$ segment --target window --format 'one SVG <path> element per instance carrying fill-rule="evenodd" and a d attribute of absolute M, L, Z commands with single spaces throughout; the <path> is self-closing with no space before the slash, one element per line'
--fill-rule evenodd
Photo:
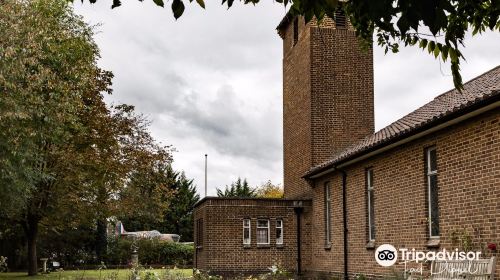
<path fill-rule="evenodd" d="M 330 247 L 331 243 L 331 189 L 330 184 L 331 183 L 327 182 L 324 187 L 324 215 L 325 235 L 325 245 Z"/>
<path fill-rule="evenodd" d="M 373 174 L 373 170 L 371 169 L 367 169 L 365 174 L 366 178 L 367 192 L 367 203 L 368 231 L 368 241 L 374 241 L 375 239 L 375 230 L 374 201 Z"/>
<path fill-rule="evenodd" d="M 278 245 L 282 245 L 283 243 L 283 221 L 282 219 L 278 219 L 276 222 L 276 244 Z"/>
<path fill-rule="evenodd" d="M 196 223 L 196 246 L 198 247 L 202 247 L 203 245 L 203 219 L 198 219 Z"/>
<path fill-rule="evenodd" d="M 343 10 L 341 9 L 337 9 L 339 10 L 336 10 L 334 15 L 335 17 L 334 19 L 336 28 L 345 28 L 346 26 L 346 16 Z"/>
<path fill-rule="evenodd" d="M 250 245 L 251 243 L 251 224 L 250 219 L 244 219 L 243 222 L 243 244 L 246 245 Z"/>
<path fill-rule="evenodd" d="M 293 25 L 293 45 L 295 46 L 298 41 L 298 17 L 295 17 Z"/>
<path fill-rule="evenodd" d="M 437 174 L 437 156 L 435 147 L 431 147 L 426 150 L 426 169 L 427 185 L 428 205 L 429 237 L 439 237 L 439 216 L 438 197 Z"/>
<path fill-rule="evenodd" d="M 266 245 L 271 243 L 269 241 L 270 237 L 269 224 L 269 220 L 258 219 L 257 222 L 256 236 L 257 244 Z"/>

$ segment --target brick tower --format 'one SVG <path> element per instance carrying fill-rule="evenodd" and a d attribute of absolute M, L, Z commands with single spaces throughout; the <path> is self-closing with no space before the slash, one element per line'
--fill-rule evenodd
<path fill-rule="evenodd" d="M 284 146 L 284 182 L 286 198 L 309 198 L 311 187 L 302 177 L 310 168 L 322 163 L 346 147 L 374 132 L 373 77 L 373 57 L 372 50 L 362 50 L 356 37 L 355 32 L 343 14 L 337 13 L 335 20 L 324 18 L 319 27 L 316 22 L 312 21 L 306 24 L 303 18 L 287 15 L 278 26 L 278 32 L 283 40 L 283 102 L 284 124 L 283 128 Z"/>

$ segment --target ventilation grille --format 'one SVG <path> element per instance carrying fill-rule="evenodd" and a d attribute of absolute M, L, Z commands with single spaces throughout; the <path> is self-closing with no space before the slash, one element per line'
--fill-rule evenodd
<path fill-rule="evenodd" d="M 339 28 L 345 28 L 347 24 L 347 20 L 344 11 L 339 9 L 335 13 L 335 19 L 334 19 L 336 27 Z"/>

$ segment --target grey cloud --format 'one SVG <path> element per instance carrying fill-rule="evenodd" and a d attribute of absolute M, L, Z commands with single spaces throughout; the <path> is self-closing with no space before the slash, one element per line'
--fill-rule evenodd
<path fill-rule="evenodd" d="M 108 102 L 135 104 L 137 110 L 152 118 L 152 133 L 158 140 L 175 146 L 179 151 L 174 155 L 175 165 L 186 172 L 199 186 L 203 186 L 203 154 L 209 153 L 210 161 L 209 193 L 214 194 L 214 187 L 227 185 L 238 176 L 248 177 L 251 183 L 257 184 L 271 178 L 278 184 L 282 179 L 282 137 L 281 72 L 282 54 L 281 40 L 276 34 L 275 27 L 286 12 L 278 3 L 263 2 L 255 7 L 238 3 L 228 11 L 217 2 L 207 3 L 207 9 L 203 10 L 190 4 L 184 16 L 177 21 L 173 19 L 170 10 L 157 8 L 151 1 L 127 1 L 121 8 L 110 10 L 107 1 L 99 1 L 94 5 L 75 3 L 76 10 L 92 23 L 103 22 L 96 40 L 102 52 L 101 66 L 115 73 L 113 96 L 107 98 Z M 381 128 L 422 105 L 452 86 L 452 78 L 441 74 L 438 62 L 428 54 L 416 48 L 402 48 L 401 53 L 384 55 L 380 48 L 375 47 L 375 112 L 377 130 Z M 470 79 L 500 63 L 500 53 L 496 50 L 500 42 L 500 33 L 491 33 L 466 41 L 465 55 L 468 61 L 462 65 L 464 79 Z M 445 74 L 449 74 L 448 66 L 442 65 Z"/>
<path fill-rule="evenodd" d="M 237 99 L 238 94 L 229 86 L 226 85 L 220 88 L 217 92 L 214 99 L 206 101 L 199 98 L 199 94 L 193 93 L 181 95 L 177 94 L 174 102 L 175 106 L 169 111 L 162 113 L 170 115 L 180 122 L 185 123 L 190 129 L 191 137 L 197 137 L 206 141 L 218 151 L 223 154 L 228 154 L 233 156 L 248 157 L 255 160 L 270 161 L 279 160 L 281 156 L 281 138 L 276 136 L 279 132 L 279 124 L 274 122 L 275 131 L 268 131 L 262 128 L 266 127 L 266 121 L 272 121 L 279 113 L 275 111 L 260 112 L 254 115 L 255 118 L 248 118 L 249 114 L 246 113 L 246 107 L 242 101 Z"/>

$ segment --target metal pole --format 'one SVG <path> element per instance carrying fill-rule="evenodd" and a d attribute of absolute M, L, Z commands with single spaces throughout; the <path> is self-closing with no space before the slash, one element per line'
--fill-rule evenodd
<path fill-rule="evenodd" d="M 207 154 L 205 154 L 205 198 L 207 195 Z"/>

